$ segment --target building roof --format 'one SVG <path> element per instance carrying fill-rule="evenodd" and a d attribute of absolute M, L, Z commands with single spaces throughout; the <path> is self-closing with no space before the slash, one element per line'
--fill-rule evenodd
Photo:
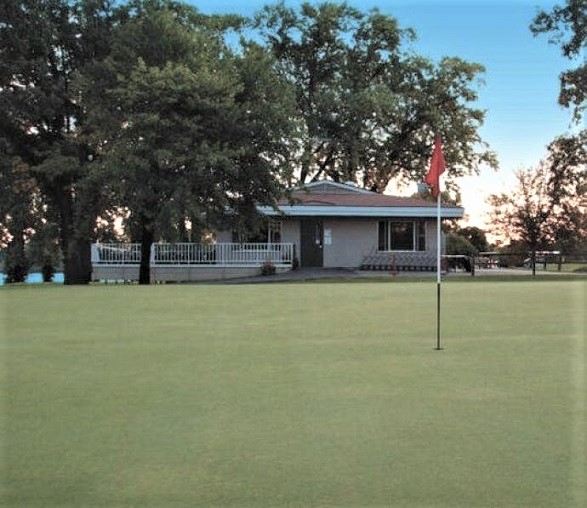
<path fill-rule="evenodd" d="M 318 181 L 293 190 L 290 198 L 279 201 L 277 210 L 271 207 L 260 207 L 260 211 L 266 215 L 308 216 L 371 217 L 436 217 L 437 211 L 436 203 L 419 198 L 393 196 L 381 194 L 358 188 L 351 184 L 344 184 L 327 181 Z M 450 205 L 441 205 L 441 216 L 445 218 L 463 218 L 464 209 Z"/>

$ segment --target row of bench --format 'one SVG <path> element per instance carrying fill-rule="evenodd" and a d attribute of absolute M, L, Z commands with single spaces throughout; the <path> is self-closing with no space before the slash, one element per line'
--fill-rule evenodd
<path fill-rule="evenodd" d="M 368 255 L 364 258 L 360 268 L 364 270 L 395 271 L 436 271 L 436 255 L 425 252 L 399 252 L 395 253 L 381 252 L 376 252 Z"/>

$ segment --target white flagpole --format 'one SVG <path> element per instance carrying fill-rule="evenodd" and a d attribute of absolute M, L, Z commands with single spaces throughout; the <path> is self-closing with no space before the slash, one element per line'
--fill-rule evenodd
<path fill-rule="evenodd" d="M 437 341 L 436 350 L 440 350 L 441 299 L 441 203 L 440 180 L 440 174 L 445 171 L 445 163 L 442 151 L 440 134 L 435 134 L 434 148 L 431 162 L 430 169 L 425 178 L 425 182 L 433 188 L 433 194 L 437 199 L 437 282 Z"/>
<path fill-rule="evenodd" d="M 440 342 L 441 304 L 441 193 L 438 191 L 437 200 L 437 341 L 436 350 L 441 350 Z"/>

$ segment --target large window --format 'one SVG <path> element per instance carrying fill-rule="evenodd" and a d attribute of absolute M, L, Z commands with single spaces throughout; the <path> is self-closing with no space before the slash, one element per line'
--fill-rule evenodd
<path fill-rule="evenodd" d="M 425 223 L 422 221 L 379 221 L 378 247 L 379 251 L 423 251 L 426 249 L 425 240 Z"/>

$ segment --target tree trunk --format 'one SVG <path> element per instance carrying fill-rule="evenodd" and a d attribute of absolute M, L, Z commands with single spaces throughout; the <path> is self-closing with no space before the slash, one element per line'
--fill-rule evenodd
<path fill-rule="evenodd" d="M 64 284 L 69 285 L 79 285 L 88 284 L 91 280 L 92 267 L 91 264 L 91 243 L 90 239 L 70 239 L 68 243 L 67 256 L 64 262 Z"/>
<path fill-rule="evenodd" d="M 150 284 L 150 269 L 151 249 L 153 242 L 154 235 L 152 230 L 146 226 L 142 226 L 141 243 L 141 257 L 139 273 L 139 284 L 144 285 Z"/>
<path fill-rule="evenodd" d="M 79 224 L 79 219 L 76 221 L 74 210 L 74 199 L 71 193 L 58 189 L 54 199 L 58 211 L 60 229 L 59 233 L 64 265 L 64 285 L 79 285 L 88 284 L 91 280 L 91 240 L 79 231 L 76 234 L 75 223 Z"/>

